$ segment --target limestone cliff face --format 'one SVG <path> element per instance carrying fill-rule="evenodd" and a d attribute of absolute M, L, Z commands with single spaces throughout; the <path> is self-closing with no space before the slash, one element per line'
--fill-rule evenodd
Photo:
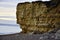
<path fill-rule="evenodd" d="M 34 2 L 30 2 L 32 3 L 27 2 L 23 3 L 19 3 L 17 6 L 17 13 L 16 11 L 17 19 L 17 23 L 20 24 L 23 31 L 21 32 L 26 33 L 36 32 L 39 33 L 37 32 L 42 33 L 48 32 L 54 29 L 59 27 L 60 25 L 60 8 L 59 10 L 60 6 L 60 2 L 57 6 L 57 4 L 51 5 L 50 3 L 48 4 L 45 2 L 43 2 L 39 1 L 41 2 L 36 1 Z M 53 3 L 52 2 L 52 4 L 53 4 Z"/>

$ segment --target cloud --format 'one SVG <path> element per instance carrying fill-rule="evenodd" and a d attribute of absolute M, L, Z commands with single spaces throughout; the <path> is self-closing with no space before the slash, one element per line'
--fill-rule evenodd
<path fill-rule="evenodd" d="M 42 1 L 51 1 L 49 0 L 39 0 Z"/>
<path fill-rule="evenodd" d="M 0 0 L 0 2 L 13 2 L 17 3 L 20 2 L 24 2 L 29 1 L 27 2 L 36 1 L 51 1 L 49 0 Z"/>
<path fill-rule="evenodd" d="M 6 20 L 16 20 L 16 3 L 12 3 L 8 2 L 10 3 L 6 2 L 0 2 L 0 19 Z M 15 21 L 15 22 L 16 22 L 17 21 Z"/>
<path fill-rule="evenodd" d="M 16 7 L 17 4 L 16 3 L 6 2 L 0 2 L 0 7 Z"/>
<path fill-rule="evenodd" d="M 11 20 L 16 21 L 16 18 L 0 18 L 1 21 L 1 19 L 4 20 Z"/>
<path fill-rule="evenodd" d="M 4 7 L 0 7 L 0 16 L 16 16 L 16 8 L 12 7 L 10 8 Z"/>
<path fill-rule="evenodd" d="M 0 6 L 5 7 L 16 7 L 18 3 L 23 2 L 27 2 L 38 1 L 51 1 L 49 0 L 0 0 Z"/>
<path fill-rule="evenodd" d="M 19 0 L 0 0 L 0 2 L 17 2 L 21 0 Z"/>
<path fill-rule="evenodd" d="M 0 26 L 5 26 L 12 27 L 10 26 L 17 27 L 19 25 L 17 24 L 10 24 L 6 23 L 8 24 L 0 23 Z"/>
<path fill-rule="evenodd" d="M 5 20 L 1 19 L 0 20 L 0 24 L 17 24 L 16 21 L 17 20 L 7 20 L 3 19 Z"/>
<path fill-rule="evenodd" d="M 15 16 L 0 16 L 0 18 L 13 18 L 14 20 Z"/>

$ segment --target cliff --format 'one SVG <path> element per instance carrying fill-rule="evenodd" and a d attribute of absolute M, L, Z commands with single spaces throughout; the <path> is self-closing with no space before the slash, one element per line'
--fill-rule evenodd
<path fill-rule="evenodd" d="M 48 2 L 34 1 L 36 2 L 29 2 L 19 3 L 17 6 L 17 13 L 16 11 L 17 19 L 17 23 L 21 25 L 22 31 L 23 29 L 22 33 L 42 33 L 49 32 L 55 29 L 60 27 L 60 8 L 59 10 L 60 6 L 60 1 L 59 0 L 57 1 L 53 1 L 55 0 Z"/>

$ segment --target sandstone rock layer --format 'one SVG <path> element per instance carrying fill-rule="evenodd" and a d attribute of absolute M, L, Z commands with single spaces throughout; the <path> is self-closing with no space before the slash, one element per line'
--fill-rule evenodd
<path fill-rule="evenodd" d="M 29 3 L 31 2 L 19 3 L 17 6 L 17 13 L 16 11 L 17 19 L 17 23 L 20 24 L 23 31 L 21 32 L 26 33 L 33 33 L 31 32 L 43 33 L 48 32 L 55 29 L 56 27 L 57 29 L 60 25 L 60 11 L 59 7 L 60 9 L 60 4 L 59 4 L 56 6 L 51 6 L 50 4 L 49 8 L 44 2 L 40 2 L 36 1 L 37 2 L 33 2 Z"/>

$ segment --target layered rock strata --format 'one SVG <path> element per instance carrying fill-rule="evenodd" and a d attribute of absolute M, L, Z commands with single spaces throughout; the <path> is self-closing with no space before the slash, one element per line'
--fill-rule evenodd
<path fill-rule="evenodd" d="M 55 3 L 51 2 L 50 3 L 42 2 L 41 1 L 35 1 L 35 2 L 25 2 L 25 3 L 20 3 L 17 5 L 17 12 L 16 12 L 16 15 L 17 15 L 17 23 L 20 24 L 20 27 L 22 28 L 22 31 L 23 33 L 45 33 L 45 32 L 49 32 L 55 29 L 60 27 L 60 9 L 59 9 L 60 8 L 60 3 L 57 2 L 55 1 Z M 56 3 L 56 4 L 55 4 Z M 58 3 L 58 4 L 57 4 Z"/>

